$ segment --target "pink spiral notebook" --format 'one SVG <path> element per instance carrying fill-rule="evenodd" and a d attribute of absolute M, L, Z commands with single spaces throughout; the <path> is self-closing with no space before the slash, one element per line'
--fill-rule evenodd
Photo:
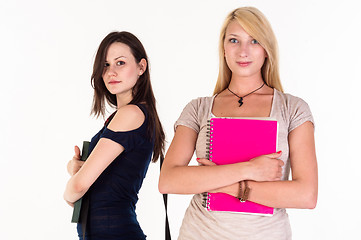
<path fill-rule="evenodd" d="M 276 120 L 260 118 L 211 118 L 208 124 L 209 136 L 209 150 L 208 155 L 209 159 L 218 165 L 230 164 L 240 162 L 248 161 L 253 158 L 261 155 L 273 153 L 277 151 L 278 124 Z M 203 206 L 209 211 L 223 211 L 238 212 L 247 214 L 266 215 L 273 215 L 273 208 L 255 203 L 250 201 L 240 202 L 236 197 L 223 193 L 204 193 Z"/>

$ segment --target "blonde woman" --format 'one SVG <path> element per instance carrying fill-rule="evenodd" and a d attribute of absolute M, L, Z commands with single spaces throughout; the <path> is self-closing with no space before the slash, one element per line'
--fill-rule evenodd
<path fill-rule="evenodd" d="M 285 208 L 306 208 L 311 209 L 316 206 L 318 186 L 317 164 L 315 152 L 313 118 L 307 103 L 300 98 L 284 93 L 279 76 L 277 43 L 269 22 L 258 9 L 251 7 L 237 8 L 227 16 L 221 31 L 219 48 L 220 63 L 218 80 L 212 97 L 203 97 L 193 100 L 186 106 L 175 124 L 175 135 L 166 155 L 160 176 L 159 189 L 161 193 L 195 194 L 185 214 L 179 235 L 179 240 L 206 239 L 291 239 L 292 235 L 288 217 Z M 270 117 L 279 121 L 278 152 L 257 157 L 247 162 L 217 166 L 206 159 L 207 120 L 213 116 L 220 117 Z M 246 180 L 250 189 L 248 200 L 275 208 L 274 216 L 262 216 L 225 212 L 207 211 L 202 205 L 202 192 L 222 192 L 239 197 L 239 188 Z M 199 166 L 188 166 L 195 149 Z M 288 180 L 291 169 L 293 178 Z"/>

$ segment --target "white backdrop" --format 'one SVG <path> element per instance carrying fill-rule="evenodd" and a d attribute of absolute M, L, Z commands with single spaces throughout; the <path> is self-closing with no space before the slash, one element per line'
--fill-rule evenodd
<path fill-rule="evenodd" d="M 360 137 L 360 81 L 359 72 L 361 48 L 361 36 L 359 28 L 361 17 L 357 1 L 306 0 L 300 1 L 265 0 L 229 1 L 186 0 L 180 1 L 130 1 L 112 0 L 106 1 L 84 0 L 80 1 L 0 0 L 0 66 L 1 70 L 0 179 L 0 240 L 23 239 L 76 239 L 75 224 L 70 223 L 72 209 L 63 202 L 62 196 L 68 176 L 65 163 L 73 156 L 73 145 L 80 144 L 99 130 L 103 121 L 89 116 L 93 93 L 90 84 L 93 58 L 100 42 L 111 30 L 127 30 L 138 36 L 147 50 L 150 60 L 151 74 L 159 111 L 169 144 L 173 136 L 173 124 L 187 102 L 196 97 L 211 95 L 215 84 L 218 68 L 218 36 L 221 25 L 226 15 L 236 7 L 253 5 L 262 10 L 271 22 L 279 42 L 281 62 L 281 77 L 286 92 L 301 97 L 309 103 L 316 122 L 316 143 L 319 168 L 319 199 L 317 208 L 313 210 L 289 210 L 294 239 L 355 239 L 360 224 L 353 220 L 361 214 L 359 207 Z M 151 165 L 140 195 L 137 211 L 142 228 L 150 240 L 164 239 L 164 212 L 162 198 L 157 189 L 159 167 L 158 163 Z M 190 196 L 171 195 L 169 213 L 173 238 L 176 239 L 184 212 L 190 200 Z"/>

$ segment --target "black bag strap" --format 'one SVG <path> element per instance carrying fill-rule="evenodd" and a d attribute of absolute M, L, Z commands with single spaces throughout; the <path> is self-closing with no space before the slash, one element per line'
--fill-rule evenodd
<path fill-rule="evenodd" d="M 165 209 L 165 240 L 171 240 L 171 236 L 170 231 L 168 218 L 167 209 L 168 194 L 163 194 L 163 198 Z M 160 167 L 161 169 L 164 161 L 164 156 L 161 156 L 160 159 Z"/>

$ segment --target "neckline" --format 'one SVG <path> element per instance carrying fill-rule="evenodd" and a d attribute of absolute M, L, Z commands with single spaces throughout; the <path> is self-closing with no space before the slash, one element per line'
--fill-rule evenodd
<path fill-rule="evenodd" d="M 265 117 L 262 118 L 272 118 L 274 110 L 276 94 L 277 89 L 273 88 L 274 92 L 273 90 L 273 97 L 272 101 L 271 110 L 269 114 L 269 116 Z M 209 108 L 210 114 L 208 114 L 212 117 L 217 117 L 212 111 L 214 103 L 215 97 L 219 94 L 216 94 L 212 96 L 211 100 L 210 109 Z"/>

